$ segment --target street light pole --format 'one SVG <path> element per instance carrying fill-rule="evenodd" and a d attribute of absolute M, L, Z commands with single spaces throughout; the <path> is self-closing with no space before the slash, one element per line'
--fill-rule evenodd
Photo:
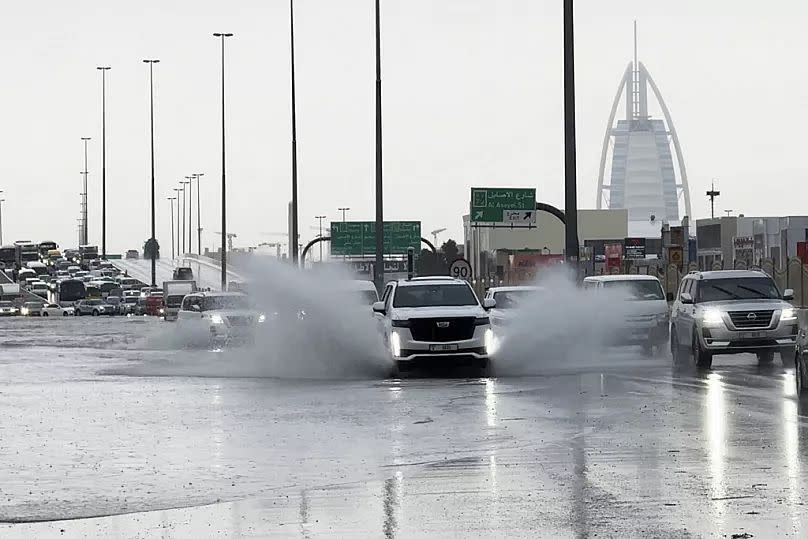
<path fill-rule="evenodd" d="M 222 167 L 221 222 L 221 289 L 226 291 L 227 240 L 226 217 L 226 173 L 225 144 L 225 42 L 225 38 L 234 36 L 232 33 L 214 33 L 213 35 L 221 39 L 221 73 L 222 77 L 221 94 L 222 101 L 221 105 L 222 115 Z"/>
<path fill-rule="evenodd" d="M 383 251 L 384 241 L 383 193 L 382 160 L 382 95 L 381 72 L 381 50 L 380 27 L 380 0 L 375 0 L 376 83 L 376 194 L 375 251 L 374 280 L 377 290 L 381 290 L 384 283 Z"/>
<path fill-rule="evenodd" d="M 87 245 L 88 243 L 88 148 L 88 141 L 92 139 L 88 137 L 82 137 L 81 139 L 84 143 L 84 163 L 85 165 L 83 173 L 83 192 L 82 235 L 82 244 Z"/>
<path fill-rule="evenodd" d="M 314 216 L 319 222 L 319 236 L 321 240 L 319 243 L 319 254 L 320 262 L 324 261 L 323 260 L 323 253 L 322 248 L 323 240 L 322 242 L 323 234 L 323 220 L 328 217 L 324 215 Z"/>
<path fill-rule="evenodd" d="M 106 100 L 105 89 L 105 77 L 106 71 L 112 69 L 108 66 L 101 66 L 96 69 L 101 71 L 102 77 L 102 251 L 101 256 L 102 260 L 106 260 L 106 183 L 105 168 L 106 128 L 105 104 Z"/>
<path fill-rule="evenodd" d="M 151 286 L 156 287 L 156 265 L 157 249 L 155 223 L 155 175 L 154 142 L 154 124 L 153 75 L 153 68 L 154 64 L 159 63 L 159 59 L 144 59 L 143 62 L 149 64 L 150 100 L 150 134 L 151 174 L 151 236 L 150 240 L 151 248 Z"/>
<path fill-rule="evenodd" d="M 187 252 L 192 252 L 192 226 L 193 192 L 193 184 L 192 186 L 193 175 L 189 176 L 185 176 L 188 183 L 189 194 L 188 195 L 188 202 L 189 206 L 188 211 L 188 226 L 187 230 L 188 234 L 188 239 Z"/>
<path fill-rule="evenodd" d="M 174 230 L 174 200 L 176 200 L 176 197 L 167 197 L 167 200 L 169 200 L 171 209 L 171 225 L 172 255 L 172 259 L 175 258 L 175 253 Z"/>
<path fill-rule="evenodd" d="M 346 212 L 350 210 L 352 208 L 346 207 L 337 208 L 339 209 L 337 210 L 342 212 L 342 221 L 343 223 L 346 222 Z"/>
<path fill-rule="evenodd" d="M 0 247 L 3 243 L 3 238 L 2 219 L 2 203 L 5 202 L 5 199 L 0 199 Z M 1 191 L 0 191 L 1 194 L 3 192 Z"/>
<path fill-rule="evenodd" d="M 291 118 L 292 140 L 292 189 L 291 212 L 291 229 L 292 245 L 290 245 L 292 263 L 295 267 L 298 262 L 298 239 L 299 235 L 298 224 L 298 189 L 297 166 L 296 127 L 296 95 L 295 76 L 294 21 L 294 13 L 293 0 L 290 0 L 290 23 L 291 77 Z"/>
<path fill-rule="evenodd" d="M 186 186 L 191 182 L 185 181 L 179 181 L 180 185 L 182 185 L 182 209 L 181 242 L 182 250 L 180 254 L 184 255 L 187 251 L 186 250 L 186 242 L 185 244 L 186 236 L 186 210 L 188 205 L 186 199 Z"/>
<path fill-rule="evenodd" d="M 180 194 L 181 188 L 172 188 L 175 192 L 175 197 L 177 201 L 177 218 L 179 218 L 180 204 Z M 177 249 L 179 249 L 180 243 L 180 227 L 178 221 L 177 225 L 176 240 Z M 175 240 L 172 234 L 172 242 Z"/>
<path fill-rule="evenodd" d="M 565 243 L 566 259 L 569 264 L 575 268 L 577 278 L 577 267 L 579 255 L 579 247 L 577 227 L 577 177 L 575 115 L 574 43 L 573 12 L 573 0 L 563 0 L 564 16 L 564 29 L 563 33 L 564 51 L 564 114 L 565 126 L 564 130 L 565 154 Z"/>
<path fill-rule="evenodd" d="M 201 244 L 201 235 L 202 231 L 201 222 L 201 211 L 200 192 L 201 190 L 199 181 L 200 177 L 204 175 L 204 173 L 196 173 L 195 175 L 197 182 L 197 225 L 198 255 L 201 256 L 202 255 Z"/>

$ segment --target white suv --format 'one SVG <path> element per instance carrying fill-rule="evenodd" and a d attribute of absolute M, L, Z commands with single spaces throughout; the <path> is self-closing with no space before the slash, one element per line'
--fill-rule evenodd
<path fill-rule="evenodd" d="M 775 351 L 793 357 L 798 329 L 797 312 L 788 301 L 793 299 L 793 290 L 787 289 L 781 294 L 772 278 L 760 271 L 725 270 L 719 271 L 691 272 L 682 280 L 671 314 L 671 347 L 675 362 L 683 359 L 682 350 L 689 350 L 697 366 L 701 368 L 710 368 L 714 354 L 752 353 L 756 354 L 760 364 L 772 363 Z"/>
<path fill-rule="evenodd" d="M 182 302 L 181 308 L 177 315 L 178 328 L 188 333 L 188 337 L 193 338 L 197 335 L 207 339 L 211 346 L 253 342 L 257 326 L 265 321 L 265 316 L 251 307 L 247 296 L 241 293 L 225 292 L 200 292 L 186 295 Z"/>
<path fill-rule="evenodd" d="M 401 280 L 388 283 L 384 291 L 381 301 L 374 303 L 373 310 L 381 320 L 384 340 L 399 370 L 406 370 L 416 362 L 434 363 L 446 359 L 471 361 L 483 368 L 487 367 L 494 343 L 488 311 L 497 304 L 493 299 L 486 299 L 481 303 L 467 282 L 449 277 L 421 277 L 408 280 Z"/>

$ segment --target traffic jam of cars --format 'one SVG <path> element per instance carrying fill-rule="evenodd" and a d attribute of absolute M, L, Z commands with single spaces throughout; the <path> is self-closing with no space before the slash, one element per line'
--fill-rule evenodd
<path fill-rule="evenodd" d="M 753 354 L 761 365 L 771 364 L 778 354 L 785 365 L 795 364 L 797 391 L 808 395 L 808 330 L 799 326 L 792 290 L 780 290 L 770 275 L 758 270 L 719 270 L 688 273 L 675 293 L 666 294 L 659 279 L 649 275 L 606 275 L 585 277 L 579 287 L 591 293 L 619 291 L 627 304 L 620 328 L 610 335 L 609 346 L 637 346 L 647 358 L 669 351 L 675 365 L 689 364 L 709 370 L 716 355 Z M 0 248 L 0 262 L 6 282 L 0 283 L 0 317 L 155 316 L 174 323 L 187 333 L 203 335 L 210 346 L 234 345 L 254 342 L 255 331 L 268 317 L 252 304 L 243 283 L 232 283 L 228 292 L 198 290 L 191 267 L 175 267 L 173 279 L 158 287 L 148 287 L 99 257 L 97 247 L 88 245 L 60 251 L 54 242 L 35 243 L 22 241 Z M 424 276 L 388 282 L 379 296 L 372 282 L 355 280 L 346 290 L 371 310 L 381 342 L 398 372 L 405 372 L 416 366 L 438 362 L 461 362 L 489 370 L 514 321 L 524 315 L 524 306 L 541 303 L 546 291 L 542 286 L 503 286 L 487 288 L 481 299 L 466 279 L 446 276 Z M 295 315 L 303 321 L 308 315 L 302 306 Z M 132 249 L 124 255 L 129 259 L 140 256 Z"/>

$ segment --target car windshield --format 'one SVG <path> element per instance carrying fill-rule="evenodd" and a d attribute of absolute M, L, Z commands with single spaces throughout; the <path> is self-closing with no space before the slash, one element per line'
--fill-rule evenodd
<path fill-rule="evenodd" d="M 477 299 L 470 287 L 464 284 L 436 284 L 432 285 L 401 286 L 396 289 L 393 307 L 426 307 L 449 306 L 472 306 L 478 304 Z"/>
<path fill-rule="evenodd" d="M 782 296 L 773 280 L 767 277 L 751 277 L 753 278 L 715 279 L 703 280 L 699 282 L 698 291 L 698 302 L 734 300 L 778 299 Z"/>
<path fill-rule="evenodd" d="M 604 288 L 611 289 L 617 289 L 625 291 L 629 295 L 628 299 L 635 300 L 665 300 L 665 295 L 660 283 L 656 280 L 618 280 L 616 281 L 604 281 Z"/>
<path fill-rule="evenodd" d="M 235 296 L 212 296 L 204 297 L 201 302 L 201 311 L 218 310 L 232 310 L 249 309 L 248 297 L 244 296 Z"/>
<path fill-rule="evenodd" d="M 501 291 L 493 293 L 493 299 L 495 299 L 497 309 L 511 309 L 519 306 L 523 299 L 536 291 L 530 290 L 509 290 L 507 291 Z"/>

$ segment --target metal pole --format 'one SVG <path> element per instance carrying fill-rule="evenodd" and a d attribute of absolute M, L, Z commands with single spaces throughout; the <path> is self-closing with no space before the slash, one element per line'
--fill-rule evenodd
<path fill-rule="evenodd" d="M 0 245 L 4 244 L 3 243 L 3 238 L 2 219 L 2 203 L 5 202 L 5 199 L 0 199 Z"/>
<path fill-rule="evenodd" d="M 292 245 L 290 247 L 291 256 L 293 265 L 297 265 L 298 261 L 298 239 L 299 235 L 298 224 L 298 193 L 296 131 L 296 101 L 294 31 L 294 13 L 293 0 L 290 0 L 290 15 L 291 69 L 291 118 L 292 140 L 292 171 L 291 232 Z"/>
<path fill-rule="evenodd" d="M 575 108 L 574 48 L 573 13 L 573 0 L 564 0 L 564 87 L 565 143 L 565 215 L 566 219 L 565 234 L 566 259 L 569 264 L 575 268 L 577 278 L 577 266 L 579 255 L 579 250 L 577 226 L 577 194 Z"/>
<path fill-rule="evenodd" d="M 383 252 L 384 244 L 383 189 L 382 146 L 382 95 L 381 72 L 381 49 L 380 26 L 380 0 L 375 0 L 375 20 L 376 86 L 376 183 L 375 187 L 376 191 L 375 253 L 374 280 L 378 291 L 382 289 L 384 282 Z"/>
<path fill-rule="evenodd" d="M 88 141 L 92 139 L 88 137 L 82 137 L 81 140 L 84 141 L 84 163 L 85 165 L 83 175 L 83 192 L 82 239 L 82 244 L 87 245 L 88 243 Z"/>
<path fill-rule="evenodd" d="M 319 222 L 319 237 L 322 238 L 323 236 L 323 220 L 328 217 L 324 215 L 314 216 Z M 321 240 L 319 243 L 319 250 L 320 252 L 319 257 L 321 263 L 323 261 L 323 257 L 322 246 L 323 242 Z"/>
<path fill-rule="evenodd" d="M 192 243 L 192 233 L 193 195 L 193 187 L 192 183 L 193 179 L 193 175 L 185 177 L 188 183 L 189 192 L 188 197 L 188 202 L 189 206 L 188 211 L 188 239 L 187 252 L 193 252 Z"/>
<path fill-rule="evenodd" d="M 225 127 L 225 37 L 232 37 L 233 33 L 215 33 L 214 36 L 221 38 L 221 67 L 222 83 L 221 87 L 222 133 L 222 163 L 221 206 L 221 289 L 226 291 L 227 241 L 226 216 L 226 180 Z"/>
<path fill-rule="evenodd" d="M 175 253 L 174 230 L 174 202 L 175 198 L 171 197 L 167 197 L 170 202 L 171 212 L 171 233 L 172 245 L 172 259 L 175 258 Z"/>
<path fill-rule="evenodd" d="M 181 249 L 180 253 L 183 254 L 186 252 L 185 245 L 185 241 L 186 237 L 185 233 L 186 221 L 185 216 L 187 203 L 186 202 L 186 182 L 179 182 L 182 186 L 182 200 L 181 213 L 182 217 L 181 221 L 181 225 L 179 225 L 181 242 L 178 245 Z"/>
<path fill-rule="evenodd" d="M 156 259 L 157 255 L 155 207 L 155 179 L 154 146 L 154 112 L 153 89 L 153 67 L 155 63 L 159 63 L 159 60 L 144 60 L 149 66 L 150 96 L 150 144 L 151 166 L 151 236 L 150 240 L 151 246 L 151 286 L 156 287 Z"/>
<path fill-rule="evenodd" d="M 201 244 L 201 235 L 202 229 L 200 221 L 201 217 L 200 186 L 200 182 L 199 184 L 200 177 L 204 175 L 204 173 L 198 173 L 194 174 L 197 180 L 197 229 L 198 251 L 198 255 L 201 256 L 202 255 Z"/>
<path fill-rule="evenodd" d="M 111 68 L 109 66 L 97 67 L 101 72 L 102 76 L 102 172 L 102 246 L 101 259 L 106 260 L 106 176 L 105 172 L 106 138 L 105 129 L 106 125 L 105 104 L 106 100 L 105 95 L 105 72 Z"/>
<path fill-rule="evenodd" d="M 177 202 L 177 218 L 179 218 L 180 203 L 179 202 L 180 198 L 180 194 L 181 188 L 172 188 L 175 192 L 175 199 Z M 180 241 L 179 230 L 180 232 L 179 222 L 177 223 L 176 242 L 177 248 L 178 250 L 180 245 Z M 174 242 L 174 234 L 172 231 L 172 242 Z"/>

